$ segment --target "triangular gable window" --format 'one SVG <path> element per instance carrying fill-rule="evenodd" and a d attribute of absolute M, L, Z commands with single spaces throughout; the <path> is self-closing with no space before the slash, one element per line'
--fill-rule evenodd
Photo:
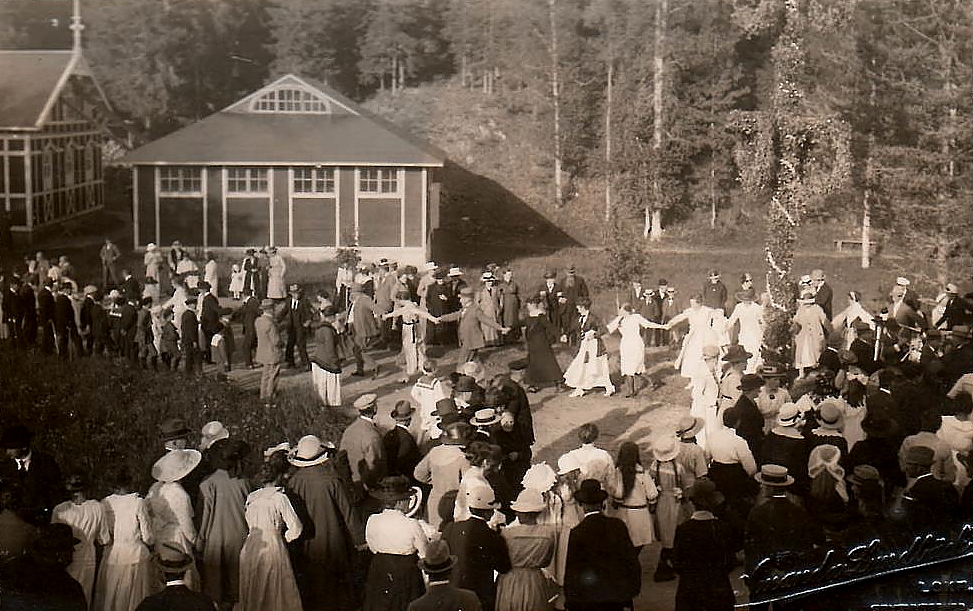
<path fill-rule="evenodd" d="M 256 98 L 251 103 L 250 112 L 312 114 L 331 114 L 331 106 L 327 100 L 307 90 L 291 87 L 282 88 L 271 90 Z"/>

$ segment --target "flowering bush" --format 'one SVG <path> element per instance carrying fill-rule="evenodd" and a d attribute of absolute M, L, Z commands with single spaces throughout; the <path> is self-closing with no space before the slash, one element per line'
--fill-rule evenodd
<path fill-rule="evenodd" d="M 79 472 L 87 475 L 93 494 L 103 495 L 109 492 L 106 476 L 113 465 L 123 462 L 130 466 L 144 492 L 151 483 L 150 465 L 165 452 L 157 431 L 164 420 L 181 417 L 196 432 L 208 421 L 220 420 L 233 436 L 248 442 L 253 450 L 251 460 L 259 461 L 261 450 L 286 440 L 294 444 L 304 434 L 315 434 L 337 442 L 347 419 L 344 415 L 323 409 L 311 389 L 285 389 L 280 394 L 277 408 L 266 408 L 254 393 L 213 377 L 187 378 L 183 372 L 149 372 L 101 359 L 87 359 L 63 362 L 53 357 L 5 352 L 0 355 L 0 427 L 19 421 L 35 432 L 35 447 L 56 457 L 64 473 Z M 198 432 L 190 439 L 198 443 Z"/>

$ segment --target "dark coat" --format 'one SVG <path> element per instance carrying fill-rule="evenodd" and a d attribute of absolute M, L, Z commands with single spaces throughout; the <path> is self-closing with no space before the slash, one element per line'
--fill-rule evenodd
<path fill-rule="evenodd" d="M 55 300 L 54 295 L 45 288 L 39 291 L 37 295 L 37 320 L 40 326 L 43 327 L 54 322 Z"/>
<path fill-rule="evenodd" d="M 142 296 L 142 292 L 140 284 L 134 276 L 130 276 L 123 281 L 119 287 L 119 290 L 123 295 L 127 301 L 136 301 L 140 300 Z"/>
<path fill-rule="evenodd" d="M 564 592 L 568 610 L 574 604 L 627 603 L 638 595 L 641 585 L 641 567 L 637 551 L 632 543 L 625 523 L 620 520 L 598 513 L 587 516 L 570 531 L 564 580 Z"/>
<path fill-rule="evenodd" d="M 341 358 L 338 347 L 338 334 L 334 327 L 330 324 L 324 323 L 315 331 L 315 350 L 311 361 L 330 373 L 341 374 Z"/>
<path fill-rule="evenodd" d="M 402 475 L 412 479 L 415 468 L 421 459 L 421 455 L 415 440 L 409 432 L 400 426 L 395 426 L 383 436 L 388 475 Z"/>
<path fill-rule="evenodd" d="M 481 611 L 482 608 L 476 594 L 470 590 L 458 588 L 450 584 L 437 584 L 429 586 L 425 594 L 409 604 L 406 611 L 451 611 L 455 610 L 468 611 Z"/>
<path fill-rule="evenodd" d="M 737 413 L 739 418 L 739 423 L 736 429 L 738 435 L 746 440 L 753 455 L 758 462 L 761 460 L 761 449 L 763 438 L 763 427 L 764 421 L 763 416 L 753 400 L 743 394 L 738 399 L 733 408 Z"/>
<path fill-rule="evenodd" d="M 830 285 L 829 285 L 824 281 L 815 294 L 814 299 L 816 304 L 820 306 L 829 320 L 832 318 L 832 311 L 833 291 Z"/>
<path fill-rule="evenodd" d="M 898 459 L 898 450 L 900 446 L 900 439 L 894 438 L 877 437 L 860 440 L 851 449 L 844 465 L 846 473 L 851 473 L 856 465 L 871 465 L 878 470 L 885 484 L 886 490 L 890 490 L 893 486 L 904 486 L 906 482 L 904 475 L 901 471 Z"/>
<path fill-rule="evenodd" d="M 946 305 L 942 315 L 938 320 L 933 321 L 936 328 L 951 330 L 955 325 L 970 325 L 973 321 L 973 303 L 962 297 L 958 296 L 954 296 Z"/>
<path fill-rule="evenodd" d="M 528 357 L 526 380 L 533 384 L 543 384 L 559 382 L 563 380 L 563 374 L 551 346 L 558 339 L 556 331 L 544 315 L 527 317 L 524 322 L 524 335 Z"/>
<path fill-rule="evenodd" d="M 134 338 L 134 331 L 137 321 L 137 309 L 131 302 L 124 304 L 121 308 L 121 318 L 119 322 L 121 331 L 129 338 Z"/>
<path fill-rule="evenodd" d="M 202 306 L 202 310 L 199 322 L 201 330 L 206 334 L 211 336 L 217 332 L 220 321 L 220 315 L 229 314 L 231 310 L 220 307 L 219 301 L 212 293 L 208 293 L 203 297 Z"/>
<path fill-rule="evenodd" d="M 54 323 L 55 329 L 59 334 L 66 333 L 72 330 L 77 330 L 74 308 L 70 298 L 60 293 L 55 299 L 54 304 Z"/>
<path fill-rule="evenodd" d="M 748 517 L 745 529 L 745 563 L 748 574 L 753 575 L 753 570 L 757 564 L 767 558 L 771 558 L 776 565 L 786 569 L 807 566 L 807 558 L 814 546 L 824 542 L 822 531 L 803 508 L 784 497 L 770 497 L 764 502 L 754 507 Z"/>
<path fill-rule="evenodd" d="M 735 555 L 729 543 L 732 539 L 730 529 L 722 520 L 716 519 L 707 520 L 691 519 L 676 527 L 672 560 L 674 570 L 680 575 L 675 602 L 675 611 L 695 611 L 704 609 L 710 611 L 731 610 L 736 602 L 729 576 L 735 562 Z"/>
<path fill-rule="evenodd" d="M 60 566 L 40 562 L 29 554 L 5 563 L 0 570 L 0 588 L 3 592 L 3 602 L 2 606 L 5 611 L 86 611 L 87 601 L 81 585 Z"/>
<path fill-rule="evenodd" d="M 150 596 L 143 600 L 136 609 L 136 611 L 214 611 L 217 607 L 213 600 L 205 594 L 193 591 L 183 585 L 167 586 L 163 591 Z"/>
<path fill-rule="evenodd" d="M 0 478 L 21 483 L 22 493 L 22 518 L 36 525 L 49 521 L 52 509 L 64 499 L 64 484 L 60 468 L 53 457 L 37 450 L 31 450 L 29 467 L 27 471 L 18 470 L 17 463 L 13 458 L 4 458 L 0 467 Z"/>
<path fill-rule="evenodd" d="M 948 532 L 958 516 L 959 512 L 959 498 L 955 488 L 950 482 L 945 482 L 928 474 L 917 479 L 903 494 L 903 505 L 913 532 L 919 533 L 934 532 Z"/>
<path fill-rule="evenodd" d="M 96 306 L 100 307 L 90 296 L 86 296 L 83 300 L 79 315 L 80 323 L 80 329 L 87 332 L 93 330 L 92 328 L 94 320 L 94 310 Z"/>
<path fill-rule="evenodd" d="M 298 301 L 298 307 L 294 308 L 292 304 L 293 298 L 289 296 L 284 299 L 284 304 L 279 313 L 278 321 L 283 324 L 284 328 L 298 330 L 306 328 L 312 321 L 314 317 L 311 307 L 307 300 L 300 298 Z"/>
<path fill-rule="evenodd" d="M 199 338 L 198 337 L 198 323 L 196 314 L 192 309 L 188 309 L 181 314 L 180 325 L 181 348 L 184 353 L 198 349 Z"/>
<path fill-rule="evenodd" d="M 794 438 L 772 432 L 763 439 L 761 447 L 762 454 L 759 458 L 760 464 L 774 464 L 787 467 L 789 473 L 794 476 L 799 485 L 806 485 L 808 468 L 809 446 L 806 439 L 802 437 Z"/>
<path fill-rule="evenodd" d="M 579 338 L 584 335 L 587 331 L 594 331 L 597 339 L 597 351 L 596 356 L 601 356 L 607 353 L 602 337 L 606 334 L 606 329 L 600 318 L 589 311 L 582 325 L 580 316 L 575 316 L 573 327 Z"/>
<path fill-rule="evenodd" d="M 715 309 L 724 309 L 727 299 L 727 287 L 720 281 L 713 283 L 707 280 L 703 285 L 702 289 L 703 305 Z"/>
<path fill-rule="evenodd" d="M 453 569 L 450 581 L 452 585 L 475 592 L 486 609 L 493 609 L 496 593 L 496 584 L 494 580 L 494 572 L 505 573 L 512 569 L 506 544 L 501 534 L 491 529 L 484 520 L 473 517 L 459 522 L 451 522 L 443 527 L 442 539 L 448 544 L 450 550 L 457 558 L 457 563 Z"/>

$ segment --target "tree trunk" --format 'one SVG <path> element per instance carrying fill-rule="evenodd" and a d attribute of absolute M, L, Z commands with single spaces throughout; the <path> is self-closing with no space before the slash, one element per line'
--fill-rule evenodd
<path fill-rule="evenodd" d="M 561 146 L 560 90 L 557 27 L 556 0 L 548 0 L 549 16 L 551 32 L 550 47 L 551 75 L 551 87 L 553 104 L 554 126 L 554 169 L 555 207 L 560 208 L 563 202 L 562 165 Z"/>
<path fill-rule="evenodd" d="M 397 90 L 397 57 L 393 56 L 391 59 L 391 77 L 390 81 L 391 85 L 391 92 L 394 94 Z"/>
<path fill-rule="evenodd" d="M 942 129 L 942 146 L 943 156 L 946 161 L 944 170 L 947 178 L 945 186 L 941 184 L 939 196 L 940 202 L 938 214 L 939 220 L 939 228 L 936 243 L 936 268 L 937 282 L 943 287 L 948 280 L 948 261 L 951 248 L 950 229 L 951 220 L 949 211 L 951 207 L 948 201 L 951 197 L 955 179 L 955 162 L 953 157 L 952 134 L 957 109 L 951 105 L 943 119 Z M 950 53 L 952 46 L 943 44 L 941 48 L 944 64 L 945 79 L 944 88 L 945 96 L 948 101 L 952 94 L 952 59 Z"/>
<path fill-rule="evenodd" d="M 643 238 L 648 238 L 652 230 L 652 214 L 649 207 L 647 205 L 644 209 L 644 217 Z"/>
<path fill-rule="evenodd" d="M 663 103 L 664 77 L 664 52 L 666 24 L 668 9 L 668 0 L 658 0 L 656 8 L 654 52 L 653 100 L 654 119 L 653 124 L 653 158 L 654 168 L 653 193 L 654 201 L 649 238 L 653 241 L 659 241 L 662 235 L 661 218 L 662 195 L 658 177 L 661 169 L 659 166 L 663 143 L 664 108 Z"/>
<path fill-rule="evenodd" d="M 404 88 L 405 74 L 405 61 L 400 59 L 398 62 L 398 88 L 400 92 Z"/>
<path fill-rule="evenodd" d="M 870 200 L 871 190 L 869 185 L 865 186 L 863 200 L 863 212 L 861 232 L 861 239 L 862 243 L 861 252 L 861 269 L 870 269 L 870 241 L 871 205 Z M 871 160 L 869 155 L 869 160 L 866 160 L 866 168 Z"/>
<path fill-rule="evenodd" d="M 612 158 L 612 119 L 613 85 L 614 65 L 613 58 L 609 57 L 607 64 L 605 126 L 605 204 L 604 219 L 606 223 L 606 231 L 611 219 L 612 199 L 612 179 L 613 175 Z"/>

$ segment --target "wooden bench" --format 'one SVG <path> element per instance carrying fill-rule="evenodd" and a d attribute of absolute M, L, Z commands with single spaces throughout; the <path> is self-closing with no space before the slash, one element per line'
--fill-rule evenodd
<path fill-rule="evenodd" d="M 859 238 L 850 238 L 846 239 L 835 239 L 834 241 L 836 249 L 839 252 L 843 251 L 845 246 L 853 246 L 859 249 L 862 245 L 862 240 Z M 870 250 L 874 249 L 877 243 L 874 241 L 869 241 L 869 246 Z"/>

